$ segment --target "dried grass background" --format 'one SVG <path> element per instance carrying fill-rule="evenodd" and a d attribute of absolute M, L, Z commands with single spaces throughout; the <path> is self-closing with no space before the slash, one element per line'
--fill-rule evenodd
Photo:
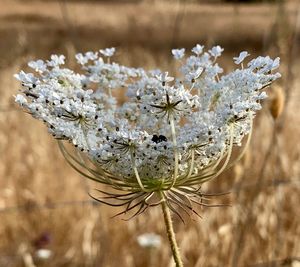
<path fill-rule="evenodd" d="M 53 53 L 64 53 L 70 58 L 78 51 L 85 51 L 114 46 L 118 48 L 116 59 L 121 63 L 149 68 L 175 69 L 170 52 L 171 47 L 191 47 L 198 42 L 207 45 L 219 44 L 225 47 L 225 56 L 221 62 L 227 71 L 233 68 L 231 57 L 246 49 L 254 56 L 260 54 L 280 55 L 282 59 L 281 70 L 283 77 L 274 88 L 269 89 L 270 96 L 257 118 L 251 147 L 244 158 L 232 169 L 205 186 L 204 190 L 208 192 L 220 192 L 231 191 L 231 195 L 215 200 L 220 202 L 231 203 L 231 207 L 203 209 L 202 219 L 192 218 L 184 225 L 174 216 L 176 233 L 186 267 L 244 267 L 300 266 L 300 209 L 300 156 L 299 77 L 300 5 L 297 0 L 284 3 L 240 5 L 207 3 L 196 4 L 189 1 L 117 1 L 113 3 L 102 1 L 32 1 L 0 0 L 0 267 L 47 267 L 97 267 L 168 267 L 173 265 L 159 207 L 129 221 L 123 221 L 124 217 L 110 218 L 118 211 L 102 205 L 93 205 L 86 191 L 100 186 L 95 184 L 89 184 L 67 165 L 56 144 L 43 125 L 22 112 L 14 105 L 12 95 L 17 93 L 19 86 L 12 75 L 25 68 L 29 60 L 48 57 Z M 158 250 L 149 250 L 139 247 L 136 240 L 137 236 L 147 232 L 155 232 L 163 237 L 162 247 Z M 49 238 L 44 246 L 54 252 L 50 259 L 42 261 L 35 256 L 37 244 L 45 235 Z M 71 66 L 75 63 L 70 59 L 67 63 Z"/>

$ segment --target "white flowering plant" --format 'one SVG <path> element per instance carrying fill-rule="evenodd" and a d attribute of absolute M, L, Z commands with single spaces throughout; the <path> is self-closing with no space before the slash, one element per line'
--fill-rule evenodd
<path fill-rule="evenodd" d="M 233 147 L 242 145 L 243 138 L 247 135 L 247 141 L 236 160 L 242 157 L 251 136 L 253 118 L 261 106 L 260 102 L 268 96 L 263 90 L 281 75 L 275 71 L 279 65 L 279 58 L 258 57 L 245 63 L 248 53 L 244 51 L 233 60 L 239 67 L 231 73 L 225 74 L 217 62 L 223 51 L 220 46 L 216 46 L 207 51 L 199 43 L 191 51 L 190 56 L 185 56 L 186 49 L 173 49 L 172 54 L 179 63 L 181 76 L 177 78 L 170 76 L 168 72 L 127 67 L 111 61 L 116 49 L 111 48 L 75 55 L 82 70 L 78 73 L 64 67 L 65 57 L 54 55 L 47 61 L 40 60 L 29 62 L 28 66 L 34 70 L 36 74 L 21 72 L 15 76 L 22 84 L 21 94 L 15 96 L 15 101 L 27 112 L 47 126 L 48 130 L 58 141 L 59 146 L 68 163 L 83 176 L 102 184 L 109 185 L 112 191 L 98 190 L 100 196 L 91 196 L 96 200 L 109 205 L 126 207 L 119 214 L 124 214 L 132 211 L 134 216 L 142 213 L 150 206 L 162 205 L 169 239 L 177 266 L 182 266 L 170 219 L 170 209 L 181 218 L 180 210 L 189 213 L 196 213 L 194 205 L 206 205 L 202 198 L 206 196 L 200 189 L 203 183 L 218 176 L 236 162 L 231 159 Z M 116 95 L 126 92 L 126 101 L 122 104 L 118 103 Z M 66 143 L 73 144 L 73 150 Z"/>

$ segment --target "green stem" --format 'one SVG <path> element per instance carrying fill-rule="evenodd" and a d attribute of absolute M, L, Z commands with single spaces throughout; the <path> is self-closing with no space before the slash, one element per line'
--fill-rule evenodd
<path fill-rule="evenodd" d="M 170 211 L 168 206 L 167 205 L 165 197 L 163 193 L 161 191 L 160 193 L 162 210 L 163 212 L 165 225 L 166 227 L 167 234 L 171 248 L 174 260 L 175 260 L 176 266 L 177 267 L 183 267 L 183 264 L 180 255 L 178 246 L 176 241 L 175 234 L 173 227 Z"/>

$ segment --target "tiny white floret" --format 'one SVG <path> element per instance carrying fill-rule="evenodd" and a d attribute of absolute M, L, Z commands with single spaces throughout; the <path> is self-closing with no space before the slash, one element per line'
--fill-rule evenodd
<path fill-rule="evenodd" d="M 250 56 L 250 55 L 247 51 L 244 51 L 240 52 L 240 53 L 238 57 L 234 57 L 233 60 L 234 58 L 234 63 L 237 64 L 237 65 L 242 63 L 246 57 Z"/>
<path fill-rule="evenodd" d="M 109 57 L 113 56 L 115 52 L 115 48 L 113 47 L 110 48 L 102 49 L 99 50 L 101 54 L 107 57 Z"/>
<path fill-rule="evenodd" d="M 197 44 L 194 48 L 193 47 L 191 51 L 197 55 L 198 57 L 201 53 L 202 54 L 204 47 L 204 46 Z"/>
<path fill-rule="evenodd" d="M 183 48 L 181 49 L 172 49 L 172 53 L 175 59 L 178 60 L 183 58 L 185 54 L 185 49 Z"/>

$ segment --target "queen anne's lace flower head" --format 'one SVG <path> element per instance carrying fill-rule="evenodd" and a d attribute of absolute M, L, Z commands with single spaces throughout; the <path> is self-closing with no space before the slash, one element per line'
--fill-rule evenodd
<path fill-rule="evenodd" d="M 130 68 L 110 61 L 109 57 L 113 56 L 115 48 L 103 49 L 98 53 L 89 52 L 75 56 L 83 71 L 78 73 L 63 67 L 65 57 L 53 55 L 49 61 L 39 60 L 28 64 L 37 74 L 21 72 L 15 76 L 22 84 L 22 89 L 15 99 L 22 107 L 34 117 L 44 122 L 50 132 L 59 142 L 61 150 L 71 166 L 85 176 L 97 182 L 108 184 L 113 188 L 125 192 L 120 194 L 103 192 L 107 198 L 117 199 L 126 206 L 126 211 L 138 208 L 138 214 L 147 208 L 156 192 L 163 193 L 168 201 L 170 208 L 175 211 L 174 206 L 181 208 L 193 210 L 187 203 L 198 203 L 195 197 L 201 195 L 198 189 L 202 183 L 216 177 L 231 165 L 230 159 L 233 146 L 240 146 L 244 136 L 251 136 L 252 122 L 257 110 L 261 108 L 260 102 L 267 96 L 263 90 L 281 75 L 273 72 L 279 65 L 279 58 L 259 57 L 250 61 L 246 67 L 242 67 L 228 74 L 223 74 L 223 69 L 215 62 L 223 50 L 219 45 L 204 53 L 204 46 L 198 45 L 191 50 L 194 54 L 184 59 L 184 49 L 171 51 L 176 59 L 180 59 L 182 76 L 176 79 L 167 72 Z M 127 100 L 123 105 L 118 105 L 115 95 L 126 89 Z M 81 153 L 72 153 L 67 149 L 64 140 L 72 144 Z M 243 51 L 234 61 L 239 65 L 249 54 Z"/>

